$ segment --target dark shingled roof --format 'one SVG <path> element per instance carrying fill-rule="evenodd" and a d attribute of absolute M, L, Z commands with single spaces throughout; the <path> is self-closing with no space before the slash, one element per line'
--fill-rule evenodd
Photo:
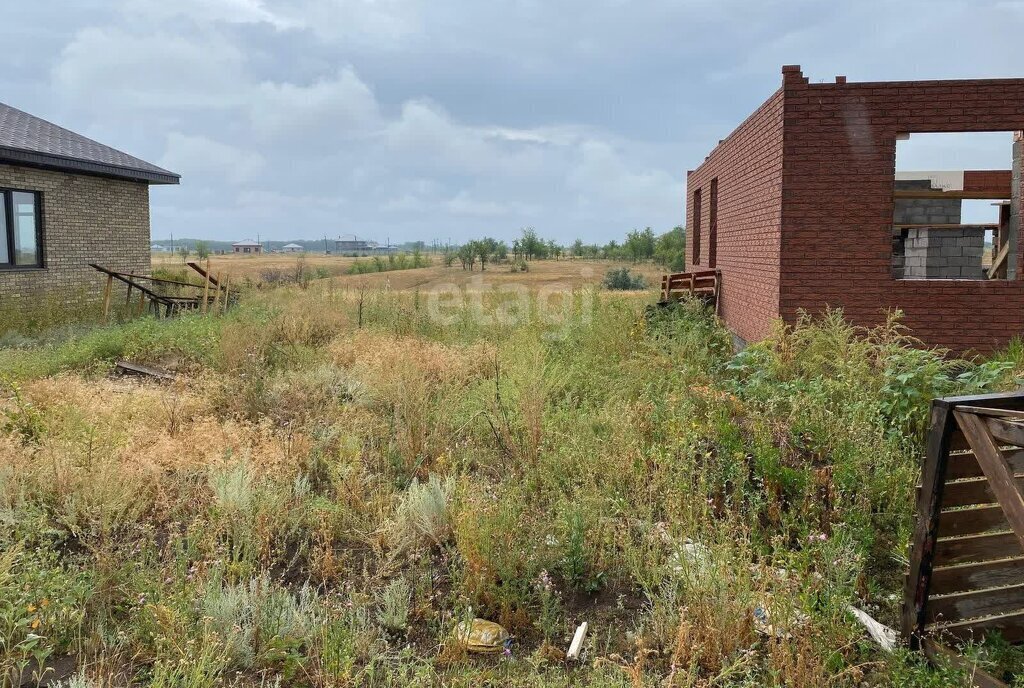
<path fill-rule="evenodd" d="M 153 184 L 178 184 L 180 179 L 179 175 L 102 144 L 0 102 L 0 163 L 33 166 L 147 182 Z"/>

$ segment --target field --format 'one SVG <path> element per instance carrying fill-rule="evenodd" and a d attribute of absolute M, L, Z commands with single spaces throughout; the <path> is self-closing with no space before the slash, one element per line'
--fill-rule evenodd
<path fill-rule="evenodd" d="M 912 347 L 896 321 L 869 332 L 849 327 L 837 312 L 776 334 L 736 355 L 728 334 L 698 302 L 648 312 L 654 291 L 622 294 L 598 288 L 607 262 L 535 261 L 526 274 L 495 266 L 484 273 L 439 267 L 313 280 L 304 284 L 249 289 L 230 313 L 7 335 L 0 350 L 0 667 L 6 677 L 42 666 L 74 666 L 73 686 L 595 686 L 941 686 L 961 684 L 965 678 L 905 651 L 883 654 L 846 611 L 852 603 L 893 626 L 898 612 L 928 400 L 935 395 L 1014 388 L 1024 368 L 1019 345 L 987 361 L 957 362 Z M 495 654 L 467 653 L 455 629 L 476 617 L 500 623 L 512 636 Z M 175 382 L 114 376 L 111 362 L 122 357 L 175 372 Z M 1020 666 L 1020 656 L 999 645 L 967 650 L 988 665 Z M 569 639 L 582 620 L 591 626 L 579 661 L 565 659 Z M 224 259 L 255 266 L 279 257 Z"/>
<path fill-rule="evenodd" d="M 313 270 L 321 268 L 331 275 L 344 274 L 356 260 L 355 258 L 317 253 L 290 254 L 282 253 L 256 255 L 235 254 L 215 255 L 210 257 L 212 270 L 231 275 L 233 280 L 245 280 L 257 281 L 268 271 L 293 272 L 301 255 L 306 269 Z M 154 269 L 168 268 L 177 270 L 185 267 L 181 257 L 170 253 L 152 253 L 152 262 Z M 205 265 L 205 261 L 200 260 L 193 254 L 188 259 Z"/>
<path fill-rule="evenodd" d="M 492 264 L 483 271 L 477 266 L 472 272 L 458 266 L 444 267 L 441 255 L 426 255 L 425 259 L 431 262 L 431 267 L 353 275 L 346 274 L 356 261 L 371 262 L 372 258 L 356 258 L 316 253 L 251 255 L 233 254 L 210 256 L 211 271 L 232 275 L 232 279 L 258 283 L 267 273 L 295 274 L 301 260 L 303 270 L 314 272 L 321 269 L 321 276 L 339 276 L 338 285 L 356 288 L 388 288 L 400 290 L 427 289 L 453 284 L 459 287 L 478 289 L 482 279 L 484 288 L 506 284 L 516 284 L 534 288 L 546 284 L 566 284 L 572 287 L 599 284 L 609 267 L 627 267 L 644 276 L 650 284 L 656 286 L 663 270 L 650 263 L 635 264 L 603 260 L 555 260 L 535 261 L 528 272 L 512 272 L 507 264 Z M 179 270 L 185 266 L 181 258 L 167 253 L 153 253 L 153 268 Z M 187 260 L 206 263 L 193 256 Z"/>

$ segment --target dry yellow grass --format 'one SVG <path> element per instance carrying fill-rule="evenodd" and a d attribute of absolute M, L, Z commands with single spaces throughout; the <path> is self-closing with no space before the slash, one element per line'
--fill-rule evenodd
<path fill-rule="evenodd" d="M 365 287 L 370 289 L 389 288 L 393 290 L 426 290 L 451 285 L 461 288 L 486 290 L 509 285 L 522 285 L 532 289 L 548 286 L 563 285 L 573 288 L 599 285 L 609 269 L 617 267 L 628 267 L 635 272 L 642 274 L 651 286 L 656 286 L 664 270 L 651 264 L 636 264 L 607 261 L 572 260 L 530 261 L 528 272 L 511 272 L 506 264 L 491 265 L 483 273 L 478 269 L 471 271 L 463 269 L 459 266 L 445 267 L 438 265 L 426 268 L 358 275 L 345 275 L 335 278 L 336 285 L 347 287 Z"/>
<path fill-rule="evenodd" d="M 215 255 L 210 257 L 211 269 L 215 272 L 221 272 L 231 275 L 232 279 L 258 278 L 263 271 L 272 270 L 291 271 L 295 269 L 300 256 L 304 259 L 307 270 L 315 270 L 322 267 L 327 269 L 332 274 L 342 274 L 355 262 L 355 258 L 317 253 L 303 254 L 271 254 L 253 255 L 237 254 Z M 185 265 L 180 257 L 169 253 L 153 253 L 152 264 L 154 269 L 161 267 L 181 268 Z M 203 263 L 193 254 L 188 260 Z"/>

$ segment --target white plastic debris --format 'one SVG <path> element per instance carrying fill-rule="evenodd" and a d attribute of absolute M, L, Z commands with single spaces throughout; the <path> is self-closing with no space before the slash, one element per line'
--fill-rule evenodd
<path fill-rule="evenodd" d="M 859 622 L 864 626 L 871 638 L 877 642 L 881 648 L 887 652 L 892 652 L 896 646 L 898 639 L 896 631 L 878 622 L 869 615 L 861 610 L 851 605 L 847 608 Z"/>
<path fill-rule="evenodd" d="M 578 659 L 582 650 L 582 646 L 588 630 L 588 622 L 583 622 L 578 627 L 575 632 L 574 636 L 566 655 L 567 659 L 574 660 Z"/>

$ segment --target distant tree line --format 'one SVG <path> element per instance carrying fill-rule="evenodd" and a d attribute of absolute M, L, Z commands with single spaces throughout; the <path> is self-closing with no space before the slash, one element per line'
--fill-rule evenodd
<path fill-rule="evenodd" d="M 533 227 L 523 228 L 521 237 L 513 241 L 510 248 L 505 242 L 488 237 L 467 242 L 460 246 L 447 248 L 444 253 L 444 263 L 448 268 L 458 262 L 463 269 L 474 270 L 478 265 L 482 271 L 491 263 L 510 261 L 525 268 L 525 262 L 535 260 L 590 259 L 629 260 L 636 262 L 651 261 L 673 272 L 683 271 L 685 264 L 685 228 L 680 225 L 663 234 L 657 236 L 650 227 L 630 231 L 622 243 L 613 240 L 605 244 L 586 244 L 579 238 L 568 247 L 561 246 L 557 241 L 541 238 Z"/>

